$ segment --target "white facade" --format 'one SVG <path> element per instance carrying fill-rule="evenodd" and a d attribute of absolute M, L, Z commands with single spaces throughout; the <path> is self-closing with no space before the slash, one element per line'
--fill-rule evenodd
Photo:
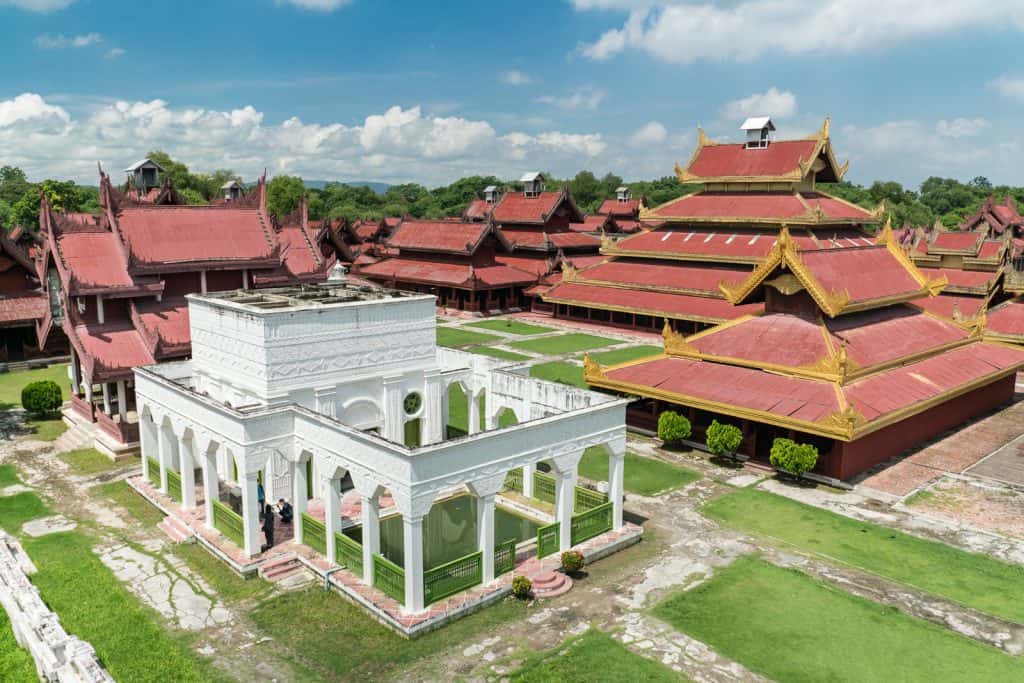
<path fill-rule="evenodd" d="M 218 480 L 236 476 L 242 495 L 245 552 L 252 557 L 260 552 L 256 497 L 257 475 L 263 473 L 268 499 L 291 498 L 298 519 L 306 504 L 306 461 L 313 461 L 314 495 L 325 499 L 328 558 L 334 558 L 334 531 L 340 531 L 339 480 L 348 473 L 362 498 L 364 581 L 373 584 L 372 555 L 379 546 L 376 523 L 379 495 L 388 491 L 405 523 L 405 608 L 412 613 L 423 610 L 421 522 L 441 493 L 463 486 L 479 498 L 485 583 L 493 577 L 493 501 L 509 471 L 519 467 L 529 474 L 538 461 L 549 461 L 558 484 L 557 512 L 563 550 L 569 547 L 577 463 L 587 447 L 604 444 L 609 452 L 615 529 L 622 524 L 622 465 L 625 448 L 625 400 L 531 378 L 498 360 L 436 346 L 434 297 L 328 283 L 322 286 L 190 296 L 193 360 L 135 369 L 144 470 L 151 456 L 161 464 L 161 489 L 167 491 L 167 471 L 191 472 L 201 467 L 205 491 L 218 491 Z M 448 388 L 458 383 L 475 407 L 486 396 L 487 424 L 479 425 L 478 410 L 469 410 L 469 435 L 446 440 Z M 182 504 L 195 506 L 194 478 L 183 476 Z M 419 424 L 419 447 L 403 445 L 408 423 Z M 507 408 L 515 412 L 519 425 L 498 429 L 498 416 Z M 213 527 L 212 496 L 206 496 L 206 525 Z M 296 540 L 301 541 L 301 525 L 295 524 Z"/>

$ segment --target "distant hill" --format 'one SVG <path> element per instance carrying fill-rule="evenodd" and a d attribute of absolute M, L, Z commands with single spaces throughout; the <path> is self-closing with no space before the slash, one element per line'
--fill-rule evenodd
<path fill-rule="evenodd" d="M 378 194 L 384 194 L 390 186 L 390 184 L 381 182 L 356 180 L 342 183 L 352 187 L 368 187 Z M 318 180 L 304 180 L 304 183 L 307 188 L 322 190 L 328 182 L 334 182 L 336 181 Z"/>

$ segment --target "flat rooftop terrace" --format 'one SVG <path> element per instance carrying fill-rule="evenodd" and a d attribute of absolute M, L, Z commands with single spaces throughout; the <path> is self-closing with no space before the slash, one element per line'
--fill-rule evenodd
<path fill-rule="evenodd" d="M 256 290 L 239 290 L 201 294 L 190 294 L 186 297 L 192 301 L 200 301 L 210 305 L 258 314 L 270 311 L 290 311 L 327 308 L 362 303 L 431 298 L 430 296 L 391 289 L 341 283 L 326 283 L 313 285 L 302 285 Z"/>

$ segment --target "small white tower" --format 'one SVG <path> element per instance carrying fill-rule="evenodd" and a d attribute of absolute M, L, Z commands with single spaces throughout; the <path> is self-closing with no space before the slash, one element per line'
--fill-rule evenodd
<path fill-rule="evenodd" d="M 769 116 L 759 116 L 746 119 L 739 129 L 746 131 L 746 140 L 745 147 L 748 149 L 760 149 L 767 148 L 771 140 L 771 135 L 776 129 Z"/>

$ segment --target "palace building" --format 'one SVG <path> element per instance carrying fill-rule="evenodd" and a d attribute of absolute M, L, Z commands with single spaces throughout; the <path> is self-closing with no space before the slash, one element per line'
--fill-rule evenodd
<path fill-rule="evenodd" d="M 66 351 L 66 340 L 62 334 L 51 335 L 42 346 L 39 342 L 38 330 L 46 316 L 49 305 L 47 295 L 42 286 L 30 252 L 35 249 L 30 236 L 18 226 L 9 233 L 0 225 L 0 364 L 20 363 L 34 358 L 63 355 Z"/>
<path fill-rule="evenodd" d="M 774 439 L 781 436 L 816 445 L 820 453 L 816 473 L 846 481 L 871 467 L 1013 399 L 1016 372 L 1024 366 L 1024 349 L 986 338 L 984 316 L 966 326 L 911 305 L 925 297 L 937 298 L 947 280 L 941 269 L 919 268 L 911 261 L 887 224 L 875 243 L 852 237 L 847 244 L 814 245 L 799 241 L 784 228 L 764 258 L 745 277 L 722 280 L 719 290 L 730 305 L 759 307 L 697 334 L 685 336 L 665 325 L 663 355 L 605 368 L 588 359 L 584 377 L 590 385 L 644 398 L 630 409 L 630 421 L 652 428 L 661 409 L 679 409 L 690 416 L 697 441 L 714 418 L 740 426 L 744 437 L 740 452 L 765 461 Z"/>
<path fill-rule="evenodd" d="M 678 330 L 693 332 L 763 310 L 763 304 L 757 300 L 736 305 L 728 300 L 718 284 L 743 281 L 774 247 L 782 224 L 789 225 L 791 240 L 796 249 L 816 250 L 872 244 L 862 227 L 878 223 L 882 210 L 869 211 L 823 192 L 816 184 L 841 181 L 848 165 L 837 163 L 830 140 L 828 119 L 816 134 L 804 140 L 773 140 L 774 125 L 768 117 L 745 121 L 746 142 L 725 145 L 709 139 L 699 130 L 698 143 L 686 168 L 675 168 L 681 183 L 699 183 L 701 189 L 651 209 L 637 203 L 638 219 L 655 227 L 616 241 L 604 239 L 600 254 L 611 257 L 588 268 L 567 268 L 560 282 L 542 295 L 556 317 L 601 322 L 612 325 L 643 329 L 660 329 L 667 319 Z"/>
<path fill-rule="evenodd" d="M 280 222 L 266 213 L 266 180 L 262 178 L 250 195 L 210 206 L 185 206 L 168 180 L 158 184 L 159 167 L 144 159 L 129 170 L 136 176 L 127 191 L 117 190 L 101 170 L 98 215 L 68 215 L 53 211 L 44 199 L 39 210 L 42 242 L 35 268 L 50 300 L 39 328 L 42 345 L 57 328 L 70 340 L 73 395 L 69 419 L 98 424 L 97 447 L 112 453 L 138 442 L 133 385 L 133 368 L 157 361 L 187 357 L 191 351 L 186 294 L 324 281 L 337 259 L 326 231 L 310 228 L 303 200 L 299 211 Z"/>
<path fill-rule="evenodd" d="M 347 593 L 386 624 L 409 635 L 490 602 L 511 590 L 512 569 L 522 562 L 573 548 L 599 556 L 640 538 L 640 528 L 622 522 L 626 400 L 536 379 L 500 361 L 437 346 L 434 297 L 383 289 L 332 284 L 188 296 L 192 359 L 136 368 L 135 378 L 142 431 L 143 475 L 130 484 L 169 513 L 178 527 L 243 573 L 286 560 L 300 562 L 323 577 L 324 585 Z M 263 547 L 257 504 L 258 485 L 265 486 L 267 500 L 291 499 L 295 520 L 277 522 L 279 546 Z M 609 462 L 608 496 L 576 486 L 578 464 L 586 448 L 603 447 Z M 447 436 L 450 393 L 457 386 L 468 401 L 468 435 Z M 511 409 L 519 424 L 502 426 L 501 416 Z M 535 471 L 539 461 L 550 464 L 551 476 Z M 546 494 L 553 508 L 530 502 Z M 503 498 L 509 488 L 518 492 L 513 503 Z"/>

